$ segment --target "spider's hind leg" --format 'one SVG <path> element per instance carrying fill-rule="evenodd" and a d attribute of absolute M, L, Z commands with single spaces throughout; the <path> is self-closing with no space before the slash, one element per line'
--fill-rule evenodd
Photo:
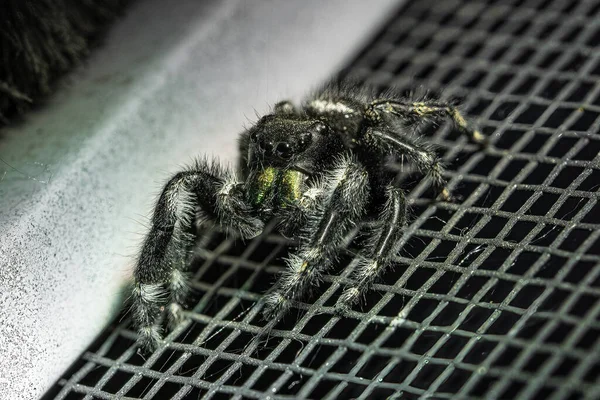
<path fill-rule="evenodd" d="M 351 277 L 353 283 L 344 290 L 336 306 L 337 310 L 343 314 L 359 301 L 362 294 L 369 289 L 376 278 L 388 267 L 398 250 L 398 245 L 405 222 L 406 203 L 404 193 L 400 188 L 389 186 L 385 189 L 387 200 L 379 217 L 379 222 L 367 243 L 365 250 L 359 256 L 360 260 Z"/>
<path fill-rule="evenodd" d="M 447 183 L 443 176 L 444 167 L 433 148 L 413 137 L 396 132 L 380 130 L 372 128 L 368 128 L 366 134 L 367 140 L 374 142 L 381 152 L 388 154 L 394 155 L 395 157 L 406 156 L 408 160 L 413 162 L 421 173 L 427 175 L 431 180 L 435 192 L 440 194 L 442 199 L 448 202 L 452 197 L 450 192 L 446 186 Z"/>
<path fill-rule="evenodd" d="M 370 103 L 365 112 L 366 117 L 373 126 L 378 125 L 384 116 L 398 118 L 403 122 L 418 122 L 424 120 L 431 120 L 438 121 L 444 119 L 450 119 L 458 129 L 472 141 L 481 145 L 488 145 L 487 137 L 469 123 L 456 106 L 448 102 L 440 100 L 424 100 L 415 102 L 392 99 L 377 99 Z"/>

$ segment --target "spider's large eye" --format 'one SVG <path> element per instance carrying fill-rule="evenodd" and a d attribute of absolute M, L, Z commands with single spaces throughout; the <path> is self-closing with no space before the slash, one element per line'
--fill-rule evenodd
<path fill-rule="evenodd" d="M 293 153 L 292 148 L 289 143 L 283 142 L 281 142 L 277 144 L 276 151 L 278 156 L 286 159 L 291 157 Z"/>
<path fill-rule="evenodd" d="M 258 135 L 255 131 L 250 134 L 250 140 L 254 143 L 256 143 L 258 140 Z"/>
<path fill-rule="evenodd" d="M 267 154 L 270 154 L 272 151 L 274 147 L 274 145 L 272 141 L 267 141 L 263 139 L 259 143 L 259 147 L 264 150 Z"/>

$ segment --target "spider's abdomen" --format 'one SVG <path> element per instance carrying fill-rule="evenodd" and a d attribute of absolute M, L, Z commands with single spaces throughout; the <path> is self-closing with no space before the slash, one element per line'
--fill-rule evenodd
<path fill-rule="evenodd" d="M 256 210 L 272 212 L 287 204 L 294 203 L 301 197 L 303 184 L 305 175 L 298 171 L 271 167 L 266 168 L 255 172 L 250 175 L 249 179 L 248 200 Z"/>
<path fill-rule="evenodd" d="M 357 134 L 363 121 L 363 117 L 364 105 L 351 99 L 335 98 L 327 98 L 323 99 L 316 99 L 312 100 L 305 105 L 305 110 L 310 117 L 325 119 L 328 125 L 335 131 L 343 133 L 347 135 L 354 136 Z"/>

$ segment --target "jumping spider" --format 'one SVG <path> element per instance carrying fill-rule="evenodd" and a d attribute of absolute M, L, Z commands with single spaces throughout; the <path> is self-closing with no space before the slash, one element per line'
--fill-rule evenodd
<path fill-rule="evenodd" d="M 146 349 L 155 349 L 162 339 L 160 325 L 164 308 L 175 322 L 181 317 L 183 303 L 189 291 L 185 273 L 195 241 L 195 226 L 201 223 L 212 222 L 245 238 L 251 238 L 261 233 L 266 221 L 277 219 L 279 232 L 299 239 L 299 249 L 286 260 L 287 269 L 262 301 L 264 318 L 272 320 L 289 309 L 293 301 L 302 299 L 311 288 L 319 283 L 322 274 L 330 268 L 347 234 L 363 220 L 373 221 L 365 247 L 360 250 L 359 261 L 351 276 L 352 284 L 347 285 L 336 306 L 343 312 L 356 303 L 381 272 L 387 268 L 398 249 L 398 240 L 405 224 L 405 198 L 402 188 L 394 184 L 395 172 L 389 169 L 390 159 L 404 158 L 416 166 L 421 173 L 429 177 L 434 188 L 444 201 L 451 198 L 442 174 L 443 167 L 432 146 L 410 132 L 410 125 L 425 120 L 448 119 L 474 142 L 484 144 L 485 138 L 479 131 L 472 128 L 452 104 L 438 100 L 409 101 L 391 92 L 378 97 L 368 89 L 343 84 L 329 86 L 297 108 L 289 101 L 278 102 L 270 113 L 240 135 L 241 156 L 238 174 L 224 169 L 214 162 L 201 161 L 170 178 L 157 202 L 150 231 L 146 238 L 137 262 L 132 297 L 133 320 L 139 331 L 139 344 Z"/>

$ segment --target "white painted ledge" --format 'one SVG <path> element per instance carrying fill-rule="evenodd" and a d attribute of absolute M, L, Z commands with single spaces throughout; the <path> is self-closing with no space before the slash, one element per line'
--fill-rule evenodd
<path fill-rule="evenodd" d="M 112 30 L 104 45 L 40 111 L 28 115 L 27 121 L 0 134 L 0 158 L 21 172 L 0 164 L 0 399 L 35 398 L 41 396 L 99 333 L 121 307 L 123 285 L 130 276 L 134 255 L 146 229 L 144 223 L 159 189 L 168 176 L 197 155 L 213 155 L 235 163 L 236 139 L 242 125 L 280 98 L 299 98 L 337 71 L 363 44 L 399 2 L 390 0 L 372 1 L 233 1 L 151 0 L 137 2 Z"/>

